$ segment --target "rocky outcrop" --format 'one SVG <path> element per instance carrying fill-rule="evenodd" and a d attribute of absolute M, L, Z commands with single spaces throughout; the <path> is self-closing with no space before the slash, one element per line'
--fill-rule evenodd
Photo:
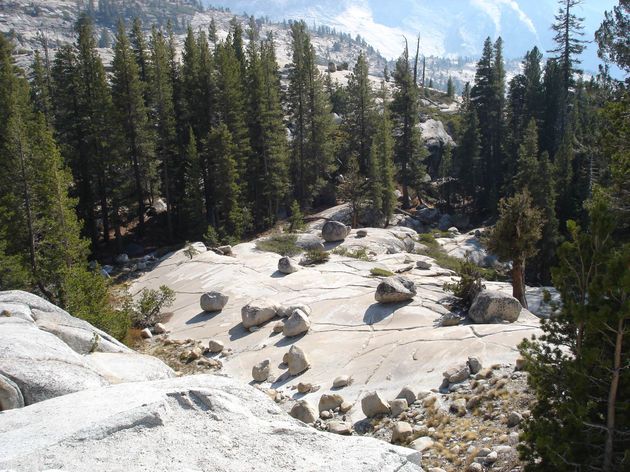
<path fill-rule="evenodd" d="M 502 292 L 491 290 L 482 290 L 475 298 L 469 310 L 468 314 L 472 321 L 476 323 L 485 323 L 514 322 L 518 320 L 522 307 L 519 301 L 515 298 Z"/>
<path fill-rule="evenodd" d="M 413 281 L 403 276 L 392 276 L 381 281 L 377 287 L 375 298 L 377 302 L 384 303 L 393 303 L 411 300 L 416 293 L 415 285 Z"/>
<path fill-rule="evenodd" d="M 82 320 L 73 317 L 64 311 L 37 296 L 23 292 L 0 292 L 0 306 L 5 315 L 0 318 L 0 409 L 4 410 L 40 402 L 48 399 L 82 390 L 96 388 L 112 384 L 170 378 L 175 373 L 159 359 L 135 353 L 111 337 Z"/>
<path fill-rule="evenodd" d="M 134 470 L 170 471 L 177 470 L 269 471 L 278 470 L 303 470 L 364 472 L 420 472 L 420 456 L 416 451 L 392 446 L 372 438 L 340 437 L 320 432 L 288 416 L 262 392 L 228 378 L 208 375 L 197 375 L 188 377 L 134 384 L 124 384 L 66 395 L 20 409 L 5 412 L 0 423 L 0 469 L 29 470 L 57 469 L 72 470 L 119 470 L 132 464 Z"/>
<path fill-rule="evenodd" d="M 330 242 L 343 241 L 349 233 L 348 227 L 342 223 L 337 221 L 327 221 L 322 228 L 322 237 L 326 242 Z"/>

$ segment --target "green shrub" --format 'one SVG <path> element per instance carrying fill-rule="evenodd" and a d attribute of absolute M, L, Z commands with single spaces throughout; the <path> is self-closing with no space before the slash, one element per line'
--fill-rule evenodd
<path fill-rule="evenodd" d="M 439 245 L 432 233 L 420 233 L 422 234 L 418 234 L 418 241 L 423 244 L 424 244 L 429 247 L 439 247 Z"/>
<path fill-rule="evenodd" d="M 299 206 L 298 202 L 294 200 L 290 207 L 289 228 L 290 232 L 298 231 L 302 230 L 305 226 L 304 218 Z"/>
<path fill-rule="evenodd" d="M 365 261 L 370 261 L 371 259 L 366 247 L 358 248 L 354 250 L 349 250 L 347 247 L 339 246 L 332 251 L 332 253 L 342 256 L 348 257 Z"/>
<path fill-rule="evenodd" d="M 74 267 L 64 272 L 64 296 L 65 302 L 63 306 L 71 315 L 85 320 L 97 328 L 106 332 L 119 340 L 124 340 L 131 325 L 131 319 L 129 311 L 125 305 L 120 309 L 114 308 L 112 302 L 113 297 L 109 281 L 102 276 L 98 271 L 90 271 L 86 268 Z"/>
<path fill-rule="evenodd" d="M 133 305 L 133 317 L 134 325 L 141 328 L 152 327 L 161 320 L 162 313 L 162 309 L 171 306 L 175 299 L 175 292 L 167 286 L 163 285 L 157 290 L 145 289 L 141 292 L 140 299 Z"/>
<path fill-rule="evenodd" d="M 311 249 L 306 252 L 304 262 L 307 265 L 311 265 L 322 264 L 328 261 L 331 255 L 326 251 L 318 248 L 314 249 Z"/>
<path fill-rule="evenodd" d="M 297 236 L 293 234 L 276 234 L 256 242 L 256 248 L 262 251 L 276 253 L 282 256 L 294 256 L 300 254 L 303 250 L 296 244 L 297 240 Z"/>
<path fill-rule="evenodd" d="M 216 230 L 213 226 L 209 225 L 206 232 L 203 237 L 204 243 L 209 247 L 213 248 L 219 246 L 220 244 L 219 236 Z"/>
<path fill-rule="evenodd" d="M 183 252 L 188 258 L 192 260 L 195 255 L 199 254 L 199 252 L 192 244 L 188 243 L 187 243 L 183 251 Z"/>
<path fill-rule="evenodd" d="M 387 277 L 392 276 L 395 274 L 394 273 L 388 270 L 376 267 L 370 270 L 370 274 L 373 276 L 378 277 Z"/>
<path fill-rule="evenodd" d="M 451 292 L 462 300 L 462 304 L 467 308 L 469 308 L 477 294 L 484 288 L 482 281 L 482 274 L 478 266 L 471 261 L 467 256 L 466 259 L 460 263 L 460 266 L 457 273 L 460 278 L 456 283 L 445 283 L 443 289 Z"/>

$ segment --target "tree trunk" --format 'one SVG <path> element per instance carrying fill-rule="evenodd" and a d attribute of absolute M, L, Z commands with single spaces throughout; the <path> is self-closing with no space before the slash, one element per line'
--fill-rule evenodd
<path fill-rule="evenodd" d="M 607 421 L 606 426 L 607 432 L 605 445 L 603 471 L 610 472 L 613 470 L 613 460 L 615 428 L 615 423 L 616 401 L 622 364 L 622 351 L 624 327 L 625 318 L 620 318 L 617 327 L 615 347 L 613 362 L 612 378 L 609 393 L 607 408 Z"/>
<path fill-rule="evenodd" d="M 526 264 L 522 261 L 517 261 L 513 261 L 512 275 L 513 295 L 521 304 L 524 308 L 528 309 L 527 301 L 525 295 L 524 270 Z"/>

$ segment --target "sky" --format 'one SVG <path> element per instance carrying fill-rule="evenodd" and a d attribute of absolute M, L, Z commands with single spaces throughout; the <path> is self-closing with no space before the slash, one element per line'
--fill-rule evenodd
<path fill-rule="evenodd" d="M 500 35 L 504 41 L 506 58 L 522 57 L 527 50 L 536 45 L 544 51 L 553 48 L 551 24 L 558 9 L 557 0 L 331 0 L 206 0 L 210 4 L 230 7 L 235 14 L 245 12 L 259 16 L 265 15 L 275 20 L 294 18 L 304 18 L 308 23 L 325 24 L 354 35 L 359 34 L 388 58 L 395 58 L 400 54 L 404 36 L 414 38 L 419 32 L 423 54 L 445 56 L 475 56 L 479 54 L 485 37 L 489 36 L 494 39 Z M 602 21 L 604 12 L 617 4 L 617 0 L 584 0 L 575 13 L 584 18 L 585 34 L 584 38 L 592 41 L 594 32 Z M 597 67 L 596 44 L 588 44 L 583 59 L 583 68 L 595 71 Z"/>

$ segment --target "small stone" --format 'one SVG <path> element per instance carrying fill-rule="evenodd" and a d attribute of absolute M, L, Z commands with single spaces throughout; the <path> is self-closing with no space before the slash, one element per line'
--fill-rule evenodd
<path fill-rule="evenodd" d="M 477 452 L 476 457 L 486 457 L 491 451 L 491 449 L 487 448 L 482 448 Z"/>
<path fill-rule="evenodd" d="M 273 332 L 275 333 L 279 333 L 283 332 L 284 328 L 284 322 L 280 321 L 273 325 Z"/>
<path fill-rule="evenodd" d="M 140 334 L 143 339 L 148 339 L 153 337 L 153 336 L 149 328 L 144 328 L 141 332 Z"/>
<path fill-rule="evenodd" d="M 403 398 L 406 400 L 408 405 L 412 405 L 416 400 L 417 396 L 414 392 L 410 386 L 404 386 L 399 393 L 396 398 L 398 399 Z"/>
<path fill-rule="evenodd" d="M 328 410 L 323 410 L 322 412 L 321 410 L 319 416 L 323 419 L 328 419 L 332 418 L 332 413 Z"/>
<path fill-rule="evenodd" d="M 190 362 L 201 358 L 203 354 L 203 353 L 200 347 L 196 347 L 189 351 L 187 356 L 186 357 L 188 362 Z"/>
<path fill-rule="evenodd" d="M 343 396 L 336 394 L 323 394 L 320 398 L 318 407 L 320 412 L 327 410 L 333 410 L 339 407 L 344 401 Z"/>
<path fill-rule="evenodd" d="M 340 412 L 342 413 L 346 413 L 351 410 L 351 409 L 353 406 L 353 404 L 347 401 L 344 401 L 339 407 Z"/>
<path fill-rule="evenodd" d="M 390 403 L 391 413 L 393 416 L 399 416 L 400 414 L 408 409 L 408 403 L 406 399 L 402 398 L 398 398 L 394 400 L 393 399 Z"/>
<path fill-rule="evenodd" d="M 333 388 L 342 388 L 348 386 L 351 382 L 351 377 L 347 375 L 341 375 L 334 379 L 333 384 Z"/>
<path fill-rule="evenodd" d="M 200 306 L 202 310 L 209 312 L 221 311 L 225 306 L 230 298 L 217 291 L 211 291 L 205 293 L 201 295 L 200 300 Z"/>
<path fill-rule="evenodd" d="M 312 388 L 312 384 L 310 383 L 299 382 L 297 386 L 298 393 L 305 394 L 310 392 Z"/>
<path fill-rule="evenodd" d="M 475 375 L 475 379 L 479 380 L 484 379 L 488 379 L 492 377 L 493 375 L 493 370 L 490 368 L 483 368 Z"/>
<path fill-rule="evenodd" d="M 216 248 L 220 253 L 226 256 L 233 256 L 232 247 L 229 245 L 224 245 Z"/>
<path fill-rule="evenodd" d="M 436 395 L 432 394 L 424 398 L 423 403 L 422 403 L 424 408 L 429 408 L 436 404 L 437 400 L 438 399 Z"/>
<path fill-rule="evenodd" d="M 434 443 L 432 438 L 428 436 L 423 436 L 416 439 L 410 443 L 410 446 L 417 451 L 422 452 L 432 447 Z"/>
<path fill-rule="evenodd" d="M 485 458 L 485 462 L 488 464 L 492 464 L 497 461 L 498 457 L 498 456 L 497 452 L 493 451 L 492 450 Z"/>
<path fill-rule="evenodd" d="M 337 221 L 327 221 L 322 228 L 322 237 L 326 242 L 330 242 L 343 241 L 348 234 L 348 227 L 342 223 Z"/>
<path fill-rule="evenodd" d="M 224 349 L 224 345 L 222 341 L 211 339 L 213 340 L 209 340 L 208 345 L 209 351 L 212 353 L 219 353 L 223 351 Z"/>
<path fill-rule="evenodd" d="M 254 380 L 258 382 L 262 382 L 267 381 L 270 375 L 271 371 L 270 360 L 266 359 L 255 365 L 252 369 L 252 376 Z"/>
<path fill-rule="evenodd" d="M 447 472 L 443 469 L 438 467 L 428 468 L 428 472 Z"/>
<path fill-rule="evenodd" d="M 399 421 L 394 426 L 392 430 L 392 435 L 391 442 L 396 443 L 405 442 L 408 438 L 412 436 L 413 432 L 411 425 L 407 422 Z"/>
<path fill-rule="evenodd" d="M 520 371 L 524 370 L 526 366 L 527 362 L 525 358 L 521 357 L 520 357 L 516 359 L 515 368 L 515 370 Z"/>
<path fill-rule="evenodd" d="M 520 440 L 519 433 L 518 433 L 514 431 L 508 435 L 508 443 L 512 445 L 516 445 L 518 444 Z"/>
<path fill-rule="evenodd" d="M 335 434 L 346 435 L 350 435 L 352 431 L 352 425 L 346 422 L 336 421 L 332 421 L 327 424 L 328 431 Z"/>
<path fill-rule="evenodd" d="M 367 230 L 363 229 L 359 229 L 358 231 L 357 229 L 356 236 L 358 238 L 363 238 L 367 236 L 368 234 Z"/>
<path fill-rule="evenodd" d="M 427 261 L 423 260 L 420 260 L 416 261 L 416 267 L 421 270 L 427 270 L 431 269 L 432 265 L 432 264 Z"/>
<path fill-rule="evenodd" d="M 291 274 L 296 272 L 301 269 L 298 264 L 290 258 L 286 256 L 283 257 L 278 260 L 278 271 L 284 274 Z"/>
<path fill-rule="evenodd" d="M 521 414 L 515 411 L 512 411 L 508 416 L 507 426 L 509 427 L 513 427 L 517 426 L 522 422 L 523 418 Z"/>
<path fill-rule="evenodd" d="M 396 303 L 411 300 L 416 294 L 416 290 L 414 282 L 405 276 L 391 276 L 382 280 L 377 287 L 375 295 L 375 300 L 380 303 Z"/>
<path fill-rule="evenodd" d="M 378 392 L 370 392 L 362 398 L 361 402 L 362 410 L 366 417 L 370 418 L 378 415 L 390 413 L 390 407 L 388 402 L 382 398 Z"/>
<path fill-rule="evenodd" d="M 277 304 L 270 300 L 266 299 L 257 299 L 250 302 L 246 305 L 242 307 L 241 312 L 242 323 L 244 327 L 248 329 L 252 327 L 261 325 L 271 319 L 276 315 L 279 308 Z"/>
<path fill-rule="evenodd" d="M 474 462 L 467 467 L 466 471 L 469 472 L 483 472 L 483 468 L 481 464 Z"/>
<path fill-rule="evenodd" d="M 154 333 L 157 334 L 165 334 L 167 331 L 166 327 L 161 323 L 157 323 L 154 327 Z"/>
<path fill-rule="evenodd" d="M 295 345 L 292 345 L 288 353 L 287 362 L 289 370 L 290 375 L 297 375 L 301 373 L 310 368 L 310 363 L 306 355 L 302 349 Z"/>
<path fill-rule="evenodd" d="M 292 315 L 295 310 L 299 309 L 308 316 L 310 316 L 312 312 L 311 307 L 305 304 L 296 303 L 289 305 L 283 305 L 279 306 L 277 311 L 277 315 L 283 318 L 287 318 Z"/>
<path fill-rule="evenodd" d="M 469 357 L 468 360 L 468 364 L 471 374 L 475 374 L 481 371 L 482 367 L 482 363 L 478 357 Z"/>
<path fill-rule="evenodd" d="M 307 424 L 313 424 L 317 419 L 317 413 L 315 409 L 308 401 L 304 400 L 300 400 L 292 407 L 289 413 L 291 416 Z"/>
<path fill-rule="evenodd" d="M 458 314 L 450 312 L 445 314 L 440 318 L 440 325 L 446 327 L 459 325 L 461 321 L 461 317 Z"/>
<path fill-rule="evenodd" d="M 470 374 L 470 370 L 468 364 L 460 364 L 449 369 L 443 373 L 444 378 L 451 384 L 459 383 L 467 379 Z"/>
<path fill-rule="evenodd" d="M 466 413 L 466 400 L 463 398 L 461 398 L 456 400 L 451 404 L 450 409 L 451 412 L 460 417 L 464 416 Z"/>
<path fill-rule="evenodd" d="M 480 405 L 482 400 L 482 396 L 476 395 L 471 397 L 470 397 L 468 401 L 466 403 L 466 409 L 470 411 L 472 411 Z"/>

